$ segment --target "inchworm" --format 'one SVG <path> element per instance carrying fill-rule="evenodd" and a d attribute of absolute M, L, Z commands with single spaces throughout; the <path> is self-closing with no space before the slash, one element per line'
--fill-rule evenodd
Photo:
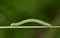
<path fill-rule="evenodd" d="M 26 23 L 33 22 L 46 26 L 52 26 L 52 25 L 48 23 L 41 20 L 35 19 L 28 19 L 15 23 L 11 23 L 10 26 L 18 26 Z"/>
<path fill-rule="evenodd" d="M 10 26 L 0 26 L 1 29 L 6 28 L 60 28 L 60 26 L 54 26 L 49 23 L 45 22 L 41 20 L 35 19 L 28 19 L 15 23 L 11 23 Z M 26 23 L 30 23 L 28 22 L 33 22 L 37 23 L 41 25 L 44 25 L 42 26 L 20 26 L 18 25 L 22 25 Z"/>

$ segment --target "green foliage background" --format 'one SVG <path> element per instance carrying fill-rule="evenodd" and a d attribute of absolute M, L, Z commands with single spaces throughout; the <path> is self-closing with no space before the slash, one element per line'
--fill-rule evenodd
<path fill-rule="evenodd" d="M 18 22 L 18 21 L 21 21 L 25 19 L 29 19 L 30 18 L 31 19 L 31 18 L 34 18 L 34 19 L 40 19 L 48 22 L 54 25 L 56 24 L 56 25 L 59 25 L 60 24 L 60 20 L 58 20 L 60 16 L 60 1 L 59 0 L 0 0 L 0 26 L 6 26 L 6 25 L 9 25 L 10 23 L 12 23 L 12 22 Z M 0 29 L 0 38 L 60 38 L 60 33 L 59 33 L 60 32 L 59 29 L 48 29 L 48 28 L 47 29 Z M 29 23 L 24 25 L 40 25 L 35 23 L 30 23 L 30 24 Z M 58 14 L 58 19 L 57 19 L 56 21 L 54 21 Z M 54 22 L 56 22 L 55 24 Z M 40 30 L 42 30 L 40 31 Z M 53 20 L 53 21 L 52 20 Z M 58 20 L 58 21 L 57 20 Z M 56 21 L 57 21 L 57 22 Z M 47 30 L 47 31 L 46 31 Z M 38 35 L 38 36 L 37 36 Z"/>
<path fill-rule="evenodd" d="M 56 14 L 57 9 L 59 9 L 59 3 L 58 2 L 56 3 L 56 0 L 0 0 L 0 13 L 2 16 L 1 19 L 4 19 L 4 21 L 2 20 L 1 21 L 3 21 L 3 22 L 0 23 L 2 26 L 4 22 L 4 25 L 9 25 L 10 24 L 10 22 L 17 22 L 25 19 L 28 19 L 29 18 L 41 19 L 41 20 L 48 21 L 50 20 L 53 19 L 54 15 Z M 9 23 L 7 24 L 7 23 Z M 4 18 L 5 18 L 5 19 Z"/>

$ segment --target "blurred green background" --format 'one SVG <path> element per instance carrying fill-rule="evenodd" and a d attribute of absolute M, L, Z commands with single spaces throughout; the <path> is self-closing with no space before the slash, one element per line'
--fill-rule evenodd
<path fill-rule="evenodd" d="M 57 15 L 60 14 L 59 12 L 60 10 L 60 1 L 58 0 L 0 0 L 0 25 L 8 25 L 13 22 L 18 22 L 25 19 L 30 19 L 28 18 L 32 19 L 30 18 L 36 19 L 40 19 L 44 21 L 50 22 L 55 22 L 55 20 L 53 19 L 56 19 Z M 59 18 L 58 16 L 58 18 L 57 21 Z M 55 24 L 57 25 L 56 22 Z M 53 23 L 53 25 L 54 25 L 54 24 Z M 54 20 L 54 21 L 53 21 L 53 20 Z"/>
<path fill-rule="evenodd" d="M 30 19 L 28 18 L 32 19 L 31 18 L 35 19 L 39 19 L 50 23 L 53 25 L 60 25 L 60 0 L 0 0 L 0 26 L 9 26 L 9 24 L 13 22 L 17 22 L 21 21 L 25 19 Z M 46 28 L 44 29 L 0 29 L 0 38 L 60 38 L 60 32 L 59 34 L 60 30 L 60 29 L 55 28 L 57 29 L 50 29 Z M 23 25 L 38 25 L 40 24 L 33 23 L 30 23 L 26 24 Z"/>

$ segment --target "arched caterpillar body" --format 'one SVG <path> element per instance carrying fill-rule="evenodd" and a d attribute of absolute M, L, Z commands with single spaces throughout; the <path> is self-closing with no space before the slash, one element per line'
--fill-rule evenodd
<path fill-rule="evenodd" d="M 35 19 L 27 19 L 22 21 L 21 21 L 17 23 L 11 23 L 10 26 L 16 26 L 24 24 L 29 22 L 33 22 L 46 26 L 52 26 L 52 25 L 48 23 L 41 20 Z"/>

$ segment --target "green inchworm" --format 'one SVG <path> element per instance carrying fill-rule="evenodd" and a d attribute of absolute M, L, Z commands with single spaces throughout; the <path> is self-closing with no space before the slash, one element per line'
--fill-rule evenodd
<path fill-rule="evenodd" d="M 52 25 L 48 23 L 41 20 L 35 19 L 28 19 L 21 21 L 17 23 L 11 23 L 10 26 L 18 26 L 29 22 L 33 22 L 46 26 L 52 26 Z"/>

